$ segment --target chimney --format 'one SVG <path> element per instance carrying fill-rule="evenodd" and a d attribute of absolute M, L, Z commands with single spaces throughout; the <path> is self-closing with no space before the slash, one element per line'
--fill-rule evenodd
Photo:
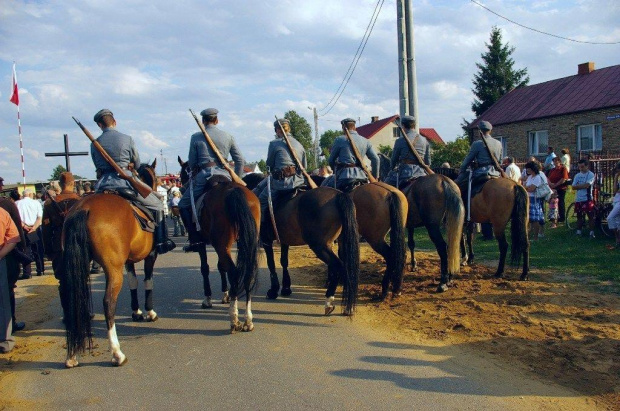
<path fill-rule="evenodd" d="M 578 65 L 578 75 L 583 75 L 588 74 L 594 71 L 595 69 L 594 62 L 587 62 Z"/>
<path fill-rule="evenodd" d="M 372 116 L 371 119 L 371 123 L 377 122 L 379 119 L 379 117 L 377 116 Z"/>

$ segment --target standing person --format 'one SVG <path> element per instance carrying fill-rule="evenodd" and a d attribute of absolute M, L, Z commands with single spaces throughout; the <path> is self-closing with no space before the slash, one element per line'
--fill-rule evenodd
<path fill-rule="evenodd" d="M 280 192 L 287 191 L 306 185 L 306 182 L 301 170 L 296 167 L 295 163 L 286 143 L 283 139 L 283 133 L 278 123 L 279 122 L 287 134 L 288 139 L 303 167 L 307 167 L 306 158 L 306 154 L 303 146 L 290 133 L 290 122 L 286 119 L 279 119 L 274 122 L 274 129 L 276 134 L 276 138 L 270 142 L 267 157 L 266 164 L 270 171 L 270 175 L 259 184 L 253 191 L 259 198 L 261 206 L 261 227 L 268 227 L 272 223 L 266 224 L 270 220 L 268 206 L 269 191 L 267 185 L 267 179 L 271 179 L 271 187 L 272 203 L 276 202 Z"/>
<path fill-rule="evenodd" d="M 502 162 L 502 165 L 507 176 L 514 181 L 519 183 L 521 178 L 521 171 L 518 166 L 514 162 L 514 157 L 505 157 Z"/>
<path fill-rule="evenodd" d="M 111 111 L 107 109 L 103 109 L 95 114 L 94 120 L 103 133 L 96 140 L 114 161 L 123 169 L 126 175 L 131 176 L 130 164 L 137 168 L 140 164 L 139 154 L 131 137 L 116 130 L 116 122 Z M 156 225 L 154 240 L 155 248 L 159 254 L 163 254 L 177 247 L 168 237 L 164 209 L 162 202 L 152 191 L 145 199 L 137 193 L 135 198 L 153 213 Z M 115 170 L 105 159 L 99 151 L 91 143 L 91 155 L 96 168 L 99 179 L 96 184 L 95 192 L 100 193 L 108 189 L 113 190 L 123 189 L 135 192 L 135 190 L 128 181 L 120 177 Z"/>
<path fill-rule="evenodd" d="M 613 207 L 607 218 L 608 222 L 609 229 L 615 231 L 615 245 L 607 247 L 610 249 L 620 249 L 620 162 L 618 162 L 615 167 L 614 184 L 615 194 L 613 200 Z"/>
<path fill-rule="evenodd" d="M 347 137 L 344 134 L 337 137 L 332 146 L 328 162 L 334 171 L 334 174 L 325 179 L 321 185 L 332 187 L 342 190 L 356 183 L 364 184 L 368 182 L 368 178 L 361 166 L 357 161 Z M 369 141 L 357 133 L 356 128 L 356 122 L 351 118 L 346 118 L 341 121 L 343 131 L 347 129 L 361 157 L 362 162 L 366 156 L 370 159 L 371 163 L 372 175 L 376 177 L 378 172 L 379 158 Z"/>
<path fill-rule="evenodd" d="M 74 192 L 75 182 L 73 175 L 69 172 L 63 172 L 60 176 L 59 181 L 61 192 L 54 198 L 50 198 L 44 203 L 43 212 L 42 237 L 46 256 L 52 261 L 52 266 L 55 278 L 59 281 L 58 291 L 63 312 L 68 308 L 67 296 L 64 281 L 65 279 L 61 271 L 62 263 L 62 230 L 65 219 L 69 211 L 81 198 Z"/>
<path fill-rule="evenodd" d="M 13 349 L 15 342 L 12 332 L 12 316 L 9 292 L 9 285 L 6 261 L 6 257 L 15 247 L 20 240 L 19 233 L 8 212 L 0 207 L 0 353 L 5 353 L 9 352 Z"/>
<path fill-rule="evenodd" d="M 161 197 L 163 204 L 164 210 L 164 214 L 167 216 L 169 212 L 168 205 L 168 189 L 167 184 L 160 179 L 158 179 L 157 190 L 158 193 Z"/>
<path fill-rule="evenodd" d="M 26 188 L 23 192 L 23 198 L 15 203 L 19 211 L 22 222 L 22 227 L 26 236 L 27 245 L 30 249 L 35 259 L 37 276 L 41 276 L 44 272 L 44 264 L 43 257 L 44 251 L 40 242 L 41 235 L 40 228 L 42 221 L 43 210 L 41 205 L 38 201 L 34 199 L 34 193 L 32 189 Z M 27 279 L 31 278 L 32 274 L 31 264 L 23 265 L 23 279 Z"/>
<path fill-rule="evenodd" d="M 415 139 L 414 149 L 418 152 L 420 157 L 428 167 L 431 163 L 431 156 L 430 145 L 425 137 L 415 132 L 416 122 L 414 116 L 402 116 L 401 123 L 407 136 L 400 136 L 395 142 L 391 158 L 391 169 L 385 181 L 386 183 L 398 188 L 402 187 L 414 179 L 420 177 L 428 175 L 423 167 L 419 164 L 415 156 L 411 151 L 405 137 L 413 143 Z"/>
<path fill-rule="evenodd" d="M 576 236 L 582 236 L 582 228 L 585 221 L 585 217 L 587 214 L 590 230 L 590 238 L 595 238 L 594 229 L 594 209 L 595 207 L 592 196 L 592 189 L 594 182 L 595 176 L 593 172 L 589 170 L 589 161 L 585 159 L 580 159 L 578 162 L 579 173 L 576 174 L 573 180 L 572 189 L 577 190 L 575 198 L 575 210 L 577 214 L 577 227 Z"/>
<path fill-rule="evenodd" d="M 544 162 L 543 167 L 544 172 L 547 173 L 552 169 L 555 167 L 553 161 L 553 159 L 557 157 L 557 156 L 554 152 L 552 147 L 550 145 L 547 150 L 547 155 Z"/>
<path fill-rule="evenodd" d="M 562 156 L 560 157 L 562 165 L 563 164 L 570 172 L 570 161 L 571 163 L 570 150 L 567 148 L 565 148 L 561 150 Z"/>
<path fill-rule="evenodd" d="M 185 228 L 183 224 L 181 219 L 178 205 L 181 199 L 181 194 L 179 190 L 175 190 L 177 191 L 172 191 L 172 197 L 169 204 L 171 213 L 171 218 L 173 222 L 174 228 L 174 232 L 173 237 L 181 236 L 185 236 Z"/>
<path fill-rule="evenodd" d="M 529 217 L 532 234 L 532 240 L 538 240 L 541 226 L 544 225 L 544 213 L 540 199 L 536 195 L 536 190 L 543 184 L 543 180 L 541 174 L 540 166 L 538 162 L 531 161 L 525 164 L 525 169 L 528 177 L 524 185 L 530 199 L 529 212 Z"/>
<path fill-rule="evenodd" d="M 182 249 L 186 252 L 198 252 L 202 247 L 203 243 L 193 221 L 192 208 L 192 192 L 194 202 L 208 189 L 208 182 L 214 176 L 231 181 L 232 179 L 228 171 L 218 163 L 218 158 L 207 142 L 201 130 L 191 136 L 188 160 L 191 177 L 191 188 L 186 189 L 179 204 L 180 213 L 184 224 L 187 230 L 189 244 Z M 243 177 L 243 167 L 245 162 L 240 151 L 237 147 L 233 136 L 217 127 L 219 123 L 218 115 L 219 111 L 214 108 L 207 108 L 201 112 L 202 122 L 209 136 L 223 158 L 227 161 L 229 154 L 234 162 L 234 171 L 239 177 Z"/>
<path fill-rule="evenodd" d="M 557 191 L 558 205 L 558 223 L 561 223 L 565 221 L 565 198 L 568 187 L 569 175 L 569 170 L 564 166 L 559 157 L 555 157 L 553 160 L 554 168 L 549 172 L 548 179 L 550 188 Z"/>
<path fill-rule="evenodd" d="M 549 200 L 549 209 L 548 218 L 551 224 L 550 228 L 557 228 L 558 218 L 558 191 L 553 189 L 551 196 Z"/>
<path fill-rule="evenodd" d="M 92 185 L 90 181 L 87 181 L 83 183 L 83 192 L 82 196 L 86 196 L 92 194 L 94 194 L 94 192 L 92 189 Z"/>

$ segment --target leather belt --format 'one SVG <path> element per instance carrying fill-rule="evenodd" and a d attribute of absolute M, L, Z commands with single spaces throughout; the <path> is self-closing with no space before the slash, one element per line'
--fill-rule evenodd
<path fill-rule="evenodd" d="M 403 164 L 414 165 L 418 165 L 418 162 L 416 160 L 408 159 L 402 159 L 400 162 Z"/>
<path fill-rule="evenodd" d="M 337 164 L 336 167 L 337 169 L 344 168 L 350 168 L 357 167 L 357 164 L 353 163 L 339 163 L 341 164 Z"/>
<path fill-rule="evenodd" d="M 276 170 L 272 173 L 272 177 L 277 180 L 282 180 L 287 177 L 293 176 L 298 173 L 297 172 L 296 166 L 290 165 L 292 166 L 285 166 L 278 170 Z"/>

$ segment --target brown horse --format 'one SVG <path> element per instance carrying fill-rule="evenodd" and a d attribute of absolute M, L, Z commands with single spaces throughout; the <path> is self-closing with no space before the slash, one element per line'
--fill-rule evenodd
<path fill-rule="evenodd" d="M 68 215 L 63 228 L 64 249 L 63 254 L 63 273 L 66 279 L 66 292 L 69 297 L 65 320 L 67 335 L 67 358 L 65 364 L 68 369 L 78 365 L 77 354 L 92 347 L 91 315 L 90 310 L 89 267 L 91 259 L 100 264 L 104 269 L 106 280 L 106 288 L 103 302 L 109 341 L 112 353 L 112 364 L 116 366 L 123 365 L 127 359 L 120 349 L 114 320 L 118 295 L 122 286 L 124 266 L 131 275 L 130 282 L 132 302 L 133 318 L 141 317 L 137 297 L 137 280 L 135 273 L 134 264 L 144 259 L 145 283 L 145 297 L 146 321 L 155 321 L 158 317 L 153 309 L 152 296 L 152 276 L 157 254 L 153 247 L 153 233 L 144 231 L 133 213 L 146 217 L 145 213 L 132 207 L 129 201 L 115 194 L 102 193 L 87 196 L 74 206 Z M 143 181 L 156 189 L 155 162 L 150 166 L 143 164 L 138 171 Z"/>
<path fill-rule="evenodd" d="M 523 267 L 520 280 L 527 280 L 529 272 L 529 241 L 528 236 L 529 210 L 529 201 L 528 194 L 522 186 L 508 178 L 495 178 L 485 183 L 481 192 L 474 195 L 471 199 L 471 223 L 481 223 L 490 222 L 493 227 L 493 231 L 499 246 L 500 255 L 499 262 L 495 277 L 499 279 L 503 276 L 508 246 L 505 234 L 506 225 L 511 221 L 511 264 L 517 265 L 523 257 Z M 474 234 L 473 225 L 468 223 L 466 233 L 467 244 L 469 250 L 468 263 L 472 263 L 474 259 L 473 246 L 473 238 Z M 462 243 L 462 250 L 465 254 L 465 243 Z"/>
<path fill-rule="evenodd" d="M 340 279 L 344 280 L 342 302 L 344 315 L 353 315 L 357 297 L 359 266 L 359 237 L 356 220 L 356 208 L 350 197 L 337 190 L 325 186 L 306 191 L 300 191 L 290 199 L 280 199 L 274 210 L 276 224 L 281 244 L 281 261 L 283 269 L 283 287 L 281 293 L 285 297 L 291 294 L 291 283 L 288 271 L 288 247 L 307 244 L 320 260 L 328 265 L 328 280 L 325 305 L 325 315 L 329 315 L 335 308 L 333 304 L 335 292 Z M 270 219 L 266 218 L 263 223 L 268 225 L 261 227 L 261 241 L 267 257 L 267 263 L 270 271 L 271 287 L 268 291 L 267 298 L 276 299 L 280 289 L 280 285 L 275 267 L 273 244 L 275 238 Z M 335 239 L 339 242 L 338 256 L 332 250 Z M 248 177 L 247 182 L 255 177 Z"/>
<path fill-rule="evenodd" d="M 440 283 L 437 291 L 441 292 L 446 290 L 453 275 L 460 271 L 460 256 L 459 247 L 462 236 L 462 230 L 464 219 L 464 208 L 458 186 L 447 177 L 437 174 L 432 174 L 415 179 L 408 185 L 404 189 L 409 205 L 409 211 L 407 219 L 408 243 L 411 255 L 411 268 L 415 270 L 416 262 L 414 252 L 415 248 L 414 229 L 418 227 L 425 226 L 429 235 L 435 246 L 440 258 Z M 446 224 L 447 244 L 442 235 L 441 227 Z"/>
<path fill-rule="evenodd" d="M 225 180 L 216 183 L 206 192 L 202 209 L 199 218 L 201 236 L 205 243 L 213 246 L 218 256 L 218 268 L 222 281 L 223 303 L 230 302 L 230 323 L 231 333 L 238 331 L 252 331 L 254 327 L 251 306 L 251 293 L 255 285 L 258 267 L 258 250 L 260 215 L 260 206 L 258 198 L 244 186 Z M 206 245 L 199 251 L 205 298 L 202 308 L 211 308 L 211 291 L 209 279 L 209 266 L 207 260 Z M 241 323 L 238 318 L 238 297 L 244 294 L 246 298 L 246 308 L 245 323 Z M 178 159 L 182 167 L 180 177 L 184 185 L 189 182 L 188 163 Z M 237 258 L 236 263 L 232 260 L 231 249 L 234 242 L 237 242 Z M 227 279 L 231 289 L 228 289 Z"/>

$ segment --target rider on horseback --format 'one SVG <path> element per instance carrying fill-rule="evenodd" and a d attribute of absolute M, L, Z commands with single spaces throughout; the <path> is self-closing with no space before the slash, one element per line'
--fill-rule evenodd
<path fill-rule="evenodd" d="M 189 244 L 182 249 L 186 252 L 198 252 L 203 244 L 192 217 L 192 194 L 194 202 L 207 190 L 209 180 L 215 176 L 231 181 L 231 177 L 229 172 L 218 164 L 216 155 L 209 146 L 202 131 L 191 135 L 188 163 L 191 171 L 191 187 L 185 191 L 179 205 L 180 214 L 188 233 Z M 209 108 L 201 111 L 202 121 L 208 134 L 222 156 L 227 160 L 229 152 L 235 164 L 235 173 L 242 177 L 243 173 L 244 160 L 231 135 L 217 127 L 218 121 L 218 110 L 214 108 Z"/>
<path fill-rule="evenodd" d="M 427 175 L 424 169 L 418 164 L 417 160 L 405 140 L 406 137 L 414 144 L 414 148 L 420 155 L 426 165 L 430 165 L 431 161 L 430 145 L 425 137 L 416 133 L 415 129 L 416 121 L 414 117 L 409 115 L 401 117 L 401 123 L 408 137 L 402 136 L 395 142 L 391 158 L 391 170 L 386 179 L 385 182 L 397 188 L 402 187 L 413 179 Z"/>
<path fill-rule="evenodd" d="M 145 198 L 137 194 L 130 184 L 119 176 L 114 169 L 97 149 L 91 144 L 91 156 L 97 170 L 98 180 L 95 187 L 95 192 L 99 193 L 109 190 L 118 192 L 129 191 L 135 193 L 135 198 L 153 213 L 157 225 L 154 238 L 155 248 L 160 255 L 173 249 L 177 246 L 168 237 L 163 202 L 152 192 Z M 124 171 L 126 175 L 131 175 L 130 163 L 136 167 L 140 167 L 140 159 L 132 137 L 116 131 L 116 122 L 111 111 L 107 109 L 103 109 L 94 115 L 94 120 L 103 132 L 96 140 L 109 155 Z"/>
<path fill-rule="evenodd" d="M 321 186 L 327 186 L 336 188 L 342 191 L 354 186 L 367 183 L 369 179 L 362 169 L 362 165 L 358 164 L 348 139 L 345 135 L 341 135 L 335 139 L 328 162 L 335 173 L 324 180 Z M 376 177 L 378 168 L 379 158 L 368 139 L 358 134 L 355 127 L 356 121 L 350 118 L 347 118 L 341 121 L 342 127 L 348 130 L 360 154 L 369 158 L 371 162 L 372 171 L 372 175 Z"/>
<path fill-rule="evenodd" d="M 485 139 L 489 149 L 487 149 L 484 143 L 481 139 L 476 139 L 472 144 L 468 154 L 461 164 L 459 175 L 455 181 L 461 189 L 462 194 L 467 192 L 468 174 L 467 168 L 475 161 L 477 165 L 472 167 L 472 181 L 474 182 L 500 176 L 499 172 L 495 167 L 491 152 L 495 159 L 501 158 L 502 152 L 502 143 L 491 136 L 492 124 L 487 121 L 481 121 L 478 125 L 480 132 L 480 137 Z"/>

